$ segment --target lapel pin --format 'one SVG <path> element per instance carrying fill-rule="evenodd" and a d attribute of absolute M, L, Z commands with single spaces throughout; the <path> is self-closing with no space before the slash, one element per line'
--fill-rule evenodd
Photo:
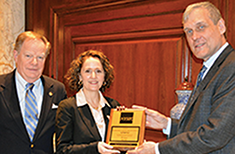
<path fill-rule="evenodd" d="M 49 96 L 52 96 L 54 94 L 51 92 L 49 92 Z"/>

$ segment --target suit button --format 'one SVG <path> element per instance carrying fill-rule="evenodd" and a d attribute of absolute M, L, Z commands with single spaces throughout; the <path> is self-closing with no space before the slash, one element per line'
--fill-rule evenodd
<path fill-rule="evenodd" d="M 34 144 L 31 144 L 31 148 L 35 147 L 34 146 Z"/>

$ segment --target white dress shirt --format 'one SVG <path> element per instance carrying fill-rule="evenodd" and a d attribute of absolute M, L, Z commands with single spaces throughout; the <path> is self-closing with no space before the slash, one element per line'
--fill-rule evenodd
<path fill-rule="evenodd" d="M 22 116 L 25 123 L 25 103 L 26 88 L 26 84 L 29 82 L 26 82 L 18 72 L 16 68 L 15 82 L 16 80 L 16 89 L 20 107 Z M 38 118 L 40 117 L 42 102 L 44 89 L 43 86 L 41 79 L 40 78 L 34 82 L 33 92 L 36 98 L 38 110 Z"/>
<path fill-rule="evenodd" d="M 105 130 L 106 126 L 103 115 L 102 108 L 106 106 L 105 105 L 106 103 L 109 107 L 110 106 L 107 102 L 105 98 L 103 96 L 101 92 L 99 90 L 100 99 L 100 103 L 99 101 L 100 107 L 99 105 L 98 109 L 93 108 L 87 101 L 83 91 L 83 87 L 77 94 L 76 92 L 76 102 L 78 107 L 83 106 L 87 104 L 89 105 L 91 111 L 97 127 L 99 132 L 103 142 L 105 140 L 104 136 L 105 138 Z"/>

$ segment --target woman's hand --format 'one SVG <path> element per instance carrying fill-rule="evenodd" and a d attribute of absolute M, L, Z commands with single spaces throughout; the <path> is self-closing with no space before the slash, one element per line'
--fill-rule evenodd
<path fill-rule="evenodd" d="M 98 149 L 99 153 L 104 154 L 109 154 L 120 153 L 120 151 L 116 150 L 115 149 L 114 151 L 112 146 L 107 144 L 103 142 L 99 142 L 98 145 Z"/>
<path fill-rule="evenodd" d="M 124 106 L 118 106 L 116 107 L 117 111 L 121 111 L 126 109 L 126 107 Z"/>

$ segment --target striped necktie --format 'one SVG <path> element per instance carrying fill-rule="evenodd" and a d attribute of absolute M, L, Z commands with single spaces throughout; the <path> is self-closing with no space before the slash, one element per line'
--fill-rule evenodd
<path fill-rule="evenodd" d="M 198 87 L 206 70 L 207 70 L 207 68 L 204 64 L 198 76 L 196 84 L 196 89 Z"/>
<path fill-rule="evenodd" d="M 25 102 L 26 100 L 25 109 L 25 118 L 26 128 L 28 132 L 31 141 L 32 141 L 34 136 L 38 121 L 38 112 L 36 99 L 34 94 L 33 93 L 32 88 L 33 90 L 34 84 L 32 83 L 27 83 L 26 86 L 26 91 Z"/>

